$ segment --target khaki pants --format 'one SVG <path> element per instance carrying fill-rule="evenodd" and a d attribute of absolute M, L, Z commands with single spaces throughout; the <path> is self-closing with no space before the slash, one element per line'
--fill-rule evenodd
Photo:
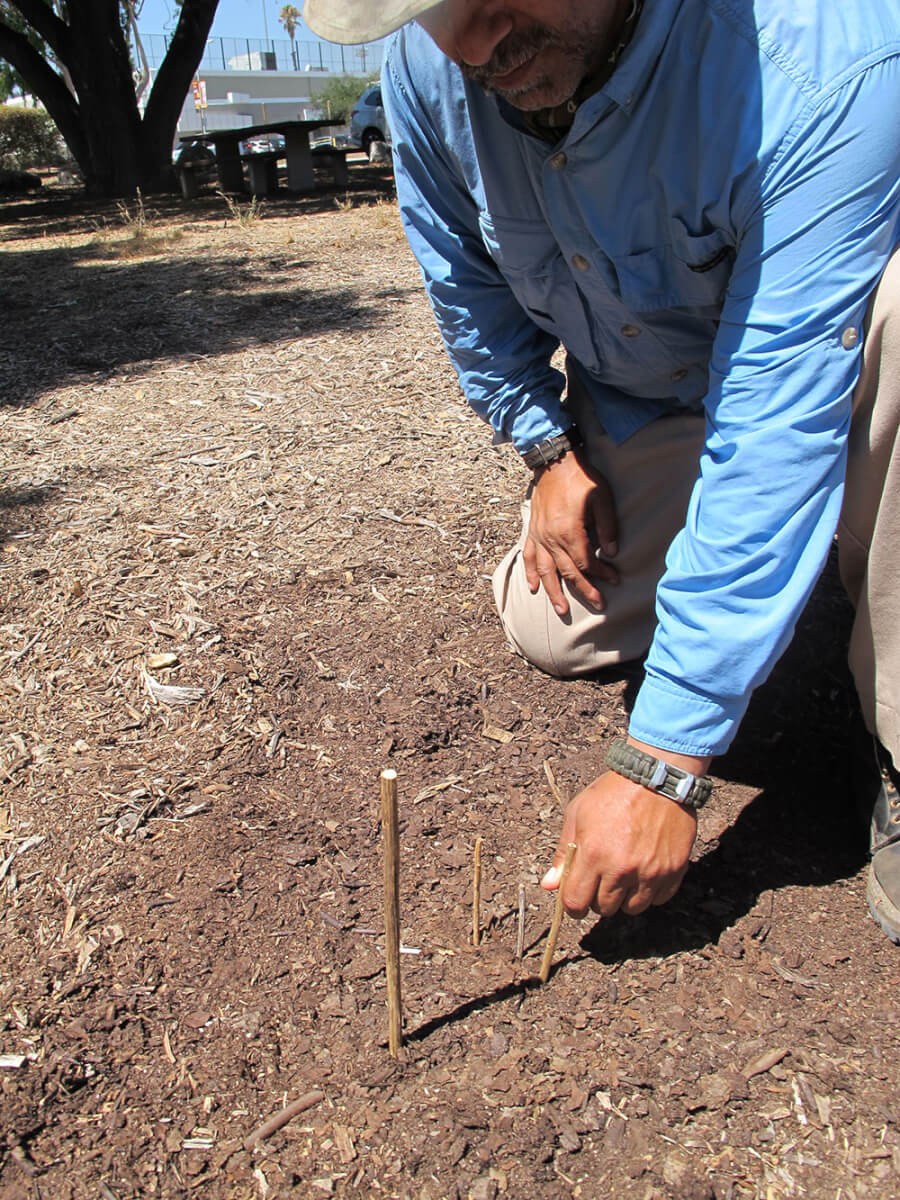
<path fill-rule="evenodd" d="M 616 447 L 597 424 L 587 397 L 571 372 L 567 405 L 583 438 L 591 464 L 608 479 L 617 507 L 620 549 L 615 561 L 623 581 L 616 587 L 601 585 L 607 608 L 599 614 L 567 590 L 571 613 L 560 619 L 542 590 L 530 593 L 521 556 L 530 515 L 528 501 L 523 506 L 523 535 L 498 566 L 493 577 L 494 598 L 510 645 L 528 660 L 554 676 L 576 676 L 643 655 L 649 647 L 655 627 L 655 594 L 668 546 L 683 522 L 698 466 L 705 430 L 702 416 L 670 416 L 655 421 Z M 845 495 L 838 540 L 841 576 L 856 612 L 851 641 L 850 663 L 866 721 L 900 766 L 900 455 L 896 452 L 900 411 L 900 250 L 889 263 L 869 306 L 861 377 L 854 393 Z"/>

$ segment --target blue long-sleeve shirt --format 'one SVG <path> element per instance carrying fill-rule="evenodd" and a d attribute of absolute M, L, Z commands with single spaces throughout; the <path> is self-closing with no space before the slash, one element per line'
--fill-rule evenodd
<path fill-rule="evenodd" d="M 574 359 L 604 428 L 618 442 L 665 412 L 706 411 L 706 439 L 685 525 L 670 548 L 657 594 L 658 624 L 629 729 L 646 743 L 700 756 L 727 749 L 752 693 L 782 652 L 825 560 L 840 510 L 852 389 L 859 373 L 866 301 L 900 234 L 900 0 L 861 0 L 844 5 L 796 0 L 646 0 L 635 34 L 609 81 L 578 108 L 571 130 L 554 146 L 532 135 L 516 110 L 468 83 L 418 25 L 406 26 L 390 44 L 382 77 L 402 216 L 447 348 L 470 405 L 521 452 L 572 424 L 561 406 L 562 379 L 549 360 L 561 342 Z"/>

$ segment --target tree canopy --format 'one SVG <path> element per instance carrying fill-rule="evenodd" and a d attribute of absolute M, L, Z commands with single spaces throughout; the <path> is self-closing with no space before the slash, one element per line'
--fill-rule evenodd
<path fill-rule="evenodd" d="M 301 12 L 294 5 L 286 4 L 280 10 L 279 19 L 289 36 L 291 43 L 291 51 L 294 68 L 298 69 L 297 53 L 295 41 L 296 31 L 301 20 Z"/>
<path fill-rule="evenodd" d="M 351 75 L 338 76 L 331 79 L 314 95 L 313 100 L 319 110 L 334 119 L 335 123 L 345 123 L 349 121 L 351 111 L 367 87 L 378 79 L 378 73 L 374 72 L 367 77 Z"/>
<path fill-rule="evenodd" d="M 205 48 L 218 0 L 181 0 L 178 23 L 141 112 L 128 36 L 134 25 L 134 0 L 0 0 L 0 59 L 10 66 L 26 89 L 41 100 L 80 167 L 90 193 L 112 196 L 133 195 L 138 188 L 151 193 L 171 186 L 171 153 L 181 107 Z"/>

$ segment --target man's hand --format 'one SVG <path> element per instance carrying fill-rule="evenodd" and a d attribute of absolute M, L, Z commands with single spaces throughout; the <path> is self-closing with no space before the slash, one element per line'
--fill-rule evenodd
<path fill-rule="evenodd" d="M 567 808 L 559 844 L 551 868 L 541 881 L 546 890 L 556 889 L 567 843 L 575 842 L 578 848 L 565 888 L 564 905 L 569 915 L 580 919 L 589 909 L 608 917 L 620 909 L 633 916 L 652 906 L 665 903 L 674 896 L 686 871 L 696 832 L 696 816 L 692 810 L 609 771 L 577 795 Z M 699 776 L 705 773 L 710 760 L 655 749 L 629 738 L 630 743 Z"/>
<path fill-rule="evenodd" d="M 596 550 L 609 559 L 617 553 L 617 522 L 612 494 L 605 479 L 591 470 L 574 450 L 543 469 L 536 481 L 532 495 L 530 525 L 523 553 L 526 577 L 533 593 L 543 586 L 556 612 L 564 616 L 570 607 L 560 582 L 563 578 L 588 604 L 603 609 L 603 597 L 591 577 L 613 584 L 618 583 L 618 574 L 612 566 L 597 559 Z"/>

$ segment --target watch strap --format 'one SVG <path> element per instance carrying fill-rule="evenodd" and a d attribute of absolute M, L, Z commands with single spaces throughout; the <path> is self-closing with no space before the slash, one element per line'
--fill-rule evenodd
<path fill-rule="evenodd" d="M 526 466 L 533 470 L 537 470 L 559 460 L 566 453 L 575 448 L 574 429 L 567 432 L 547 439 L 532 447 L 522 455 L 522 460 Z"/>
<path fill-rule="evenodd" d="M 628 744 L 623 738 L 617 738 L 611 743 L 606 760 L 607 767 L 626 778 L 689 808 L 697 809 L 703 806 L 710 798 L 713 786 L 712 780 L 707 776 L 696 776 L 687 771 Z"/>

